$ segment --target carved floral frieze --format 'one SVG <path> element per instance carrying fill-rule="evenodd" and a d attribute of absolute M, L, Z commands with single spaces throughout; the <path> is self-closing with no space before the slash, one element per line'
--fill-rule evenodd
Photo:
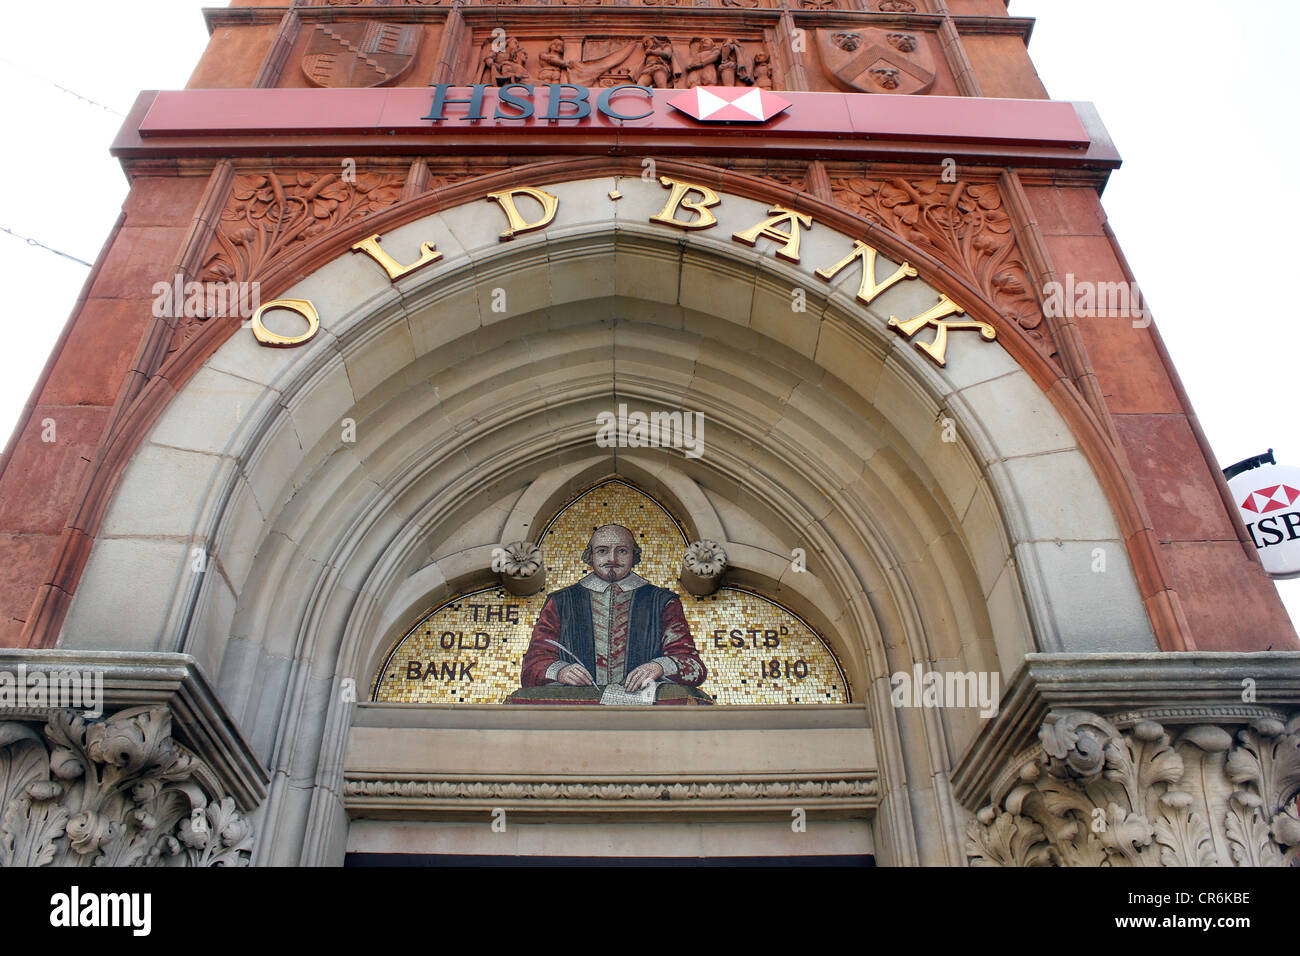
<path fill-rule="evenodd" d="M 1007 784 L 995 788 L 994 799 L 968 824 L 966 852 L 973 866 L 1300 866 L 1300 816 L 1297 811 L 1300 771 L 1300 713 L 1285 720 L 1263 715 L 1246 726 L 1186 725 L 1169 730 L 1152 719 L 1136 719 L 1122 729 L 1108 719 L 1086 711 L 1069 710 L 1050 713 L 1039 732 L 1039 745 L 1019 757 Z"/>
<path fill-rule="evenodd" d="M 727 800 L 740 802 L 797 799 L 830 799 L 877 798 L 878 786 L 874 777 L 830 780 L 679 781 L 667 782 L 622 781 L 550 782 L 493 781 L 442 779 L 348 779 L 345 784 L 345 798 L 356 800 L 391 798 L 418 800 L 497 800 L 598 802 L 647 800 L 688 802 Z"/>
<path fill-rule="evenodd" d="M 244 866 L 250 862 L 254 829 L 230 797 L 223 793 L 212 769 L 172 737 L 171 714 L 166 707 L 135 707 L 102 719 L 87 719 L 68 709 L 52 712 L 44 726 L 16 720 L 0 723 L 0 866 Z"/>

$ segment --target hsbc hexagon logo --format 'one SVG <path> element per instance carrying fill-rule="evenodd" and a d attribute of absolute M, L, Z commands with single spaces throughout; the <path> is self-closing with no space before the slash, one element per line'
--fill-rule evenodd
<path fill-rule="evenodd" d="M 767 90 L 756 87 L 697 86 L 669 100 L 669 105 L 699 121 L 708 122 L 763 123 L 790 107 L 791 102 Z"/>
<path fill-rule="evenodd" d="M 1259 514 L 1265 514 L 1290 507 L 1300 496 L 1300 490 L 1287 484 L 1277 484 L 1255 490 L 1240 503 L 1240 507 L 1244 510 Z"/>

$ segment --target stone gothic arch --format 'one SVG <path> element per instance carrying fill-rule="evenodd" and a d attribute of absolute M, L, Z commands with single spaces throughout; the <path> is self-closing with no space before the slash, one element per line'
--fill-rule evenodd
<path fill-rule="evenodd" d="M 859 774 L 875 854 L 887 863 L 960 863 L 965 820 L 949 789 L 949 775 L 980 729 L 975 714 L 891 707 L 889 675 L 913 668 L 998 672 L 1004 681 L 1031 651 L 1150 651 L 1156 646 L 1127 553 L 1112 479 L 1093 470 L 1097 453 L 1004 322 L 997 343 L 954 332 L 942 370 L 887 326 L 889 314 L 917 315 L 949 288 L 920 279 L 891 287 L 867 308 L 854 300 L 850 272 L 818 285 L 810 269 L 840 261 L 858 237 L 820 221 L 804 237 L 801 268 L 774 257 L 767 239 L 749 249 L 730 236 L 766 218 L 770 203 L 721 191 L 717 230 L 681 233 L 646 221 L 666 198 L 660 184 L 613 175 L 547 182 L 562 211 L 551 227 L 501 243 L 501 216 L 478 195 L 383 232 L 383 247 L 401 263 L 415 260 L 421 242 L 436 241 L 442 260 L 394 283 L 364 255 L 337 254 L 287 286 L 282 297 L 312 300 L 321 314 L 321 333 L 298 350 L 262 349 L 242 330 L 204 357 L 133 453 L 114 492 L 59 640 L 63 648 L 186 652 L 196 659 L 273 778 L 259 815 L 256 863 L 339 862 L 346 846 L 348 746 L 358 708 L 345 698 L 345 681 L 364 687 L 394 634 L 434 600 L 489 581 L 491 548 L 518 536 L 551 502 L 603 474 L 626 475 L 673 498 L 697 529 L 725 540 L 737 578 L 775 595 L 833 640 L 863 702 Z M 709 421 L 708 454 L 694 462 L 665 449 L 595 449 L 594 417 L 622 400 L 648 408 L 700 408 Z M 809 573 L 791 574 L 788 548 L 807 542 Z M 807 311 L 791 311 L 793 287 L 805 289 Z M 1098 548 L 1109 563 L 1105 575 L 1090 570 Z M 356 442 L 342 441 L 343 420 L 355 422 Z"/>

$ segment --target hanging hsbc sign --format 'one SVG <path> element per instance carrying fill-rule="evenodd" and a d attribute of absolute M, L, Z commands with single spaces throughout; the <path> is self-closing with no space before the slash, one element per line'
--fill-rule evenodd
<path fill-rule="evenodd" d="M 1265 569 L 1274 577 L 1287 578 L 1300 576 L 1300 467 L 1266 464 L 1261 467 L 1242 472 L 1228 480 L 1228 486 Z"/>

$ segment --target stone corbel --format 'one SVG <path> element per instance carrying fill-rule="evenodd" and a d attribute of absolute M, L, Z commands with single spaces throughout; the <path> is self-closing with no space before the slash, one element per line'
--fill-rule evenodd
<path fill-rule="evenodd" d="M 102 693 L 94 714 L 58 706 L 21 706 L 0 711 L 0 866 L 245 866 L 250 862 L 256 833 L 249 817 L 266 795 L 267 774 L 231 725 L 188 655 L 5 650 L 0 651 L 0 669 L 29 683 L 31 674 L 94 674 Z"/>
<path fill-rule="evenodd" d="M 494 558 L 494 569 L 499 573 L 502 586 L 509 593 L 518 596 L 528 596 L 540 592 L 545 586 L 546 574 L 545 561 L 542 550 L 533 542 L 520 541 L 503 546 Z"/>
<path fill-rule="evenodd" d="M 701 597 L 714 593 L 720 587 L 727 565 L 728 559 L 725 549 L 717 542 L 709 540 L 699 540 L 688 545 L 685 551 L 680 577 L 680 581 L 684 588 L 694 596 Z"/>
<path fill-rule="evenodd" d="M 1005 698 L 1015 702 L 994 721 L 1005 735 L 1001 747 L 990 747 L 987 733 L 972 746 L 954 778 L 960 800 L 976 813 L 967 826 L 966 856 L 974 866 L 1300 866 L 1300 709 L 1295 706 L 1296 655 L 1144 655 L 1130 673 L 1132 686 L 1126 695 L 1113 681 L 1112 654 L 1091 663 L 1080 657 L 1072 687 L 1052 686 L 1063 655 L 1030 655 Z M 1101 708 L 1054 706 L 1035 719 L 1038 742 L 1013 750 L 1030 725 L 1023 719 L 1041 709 L 1047 697 L 1086 699 L 1119 705 L 1121 695 L 1146 706 Z M 971 756 L 980 751 L 991 757 L 1000 750 L 1001 764 L 976 773 Z M 1243 702 L 1240 687 L 1248 679 L 1258 699 Z"/>

